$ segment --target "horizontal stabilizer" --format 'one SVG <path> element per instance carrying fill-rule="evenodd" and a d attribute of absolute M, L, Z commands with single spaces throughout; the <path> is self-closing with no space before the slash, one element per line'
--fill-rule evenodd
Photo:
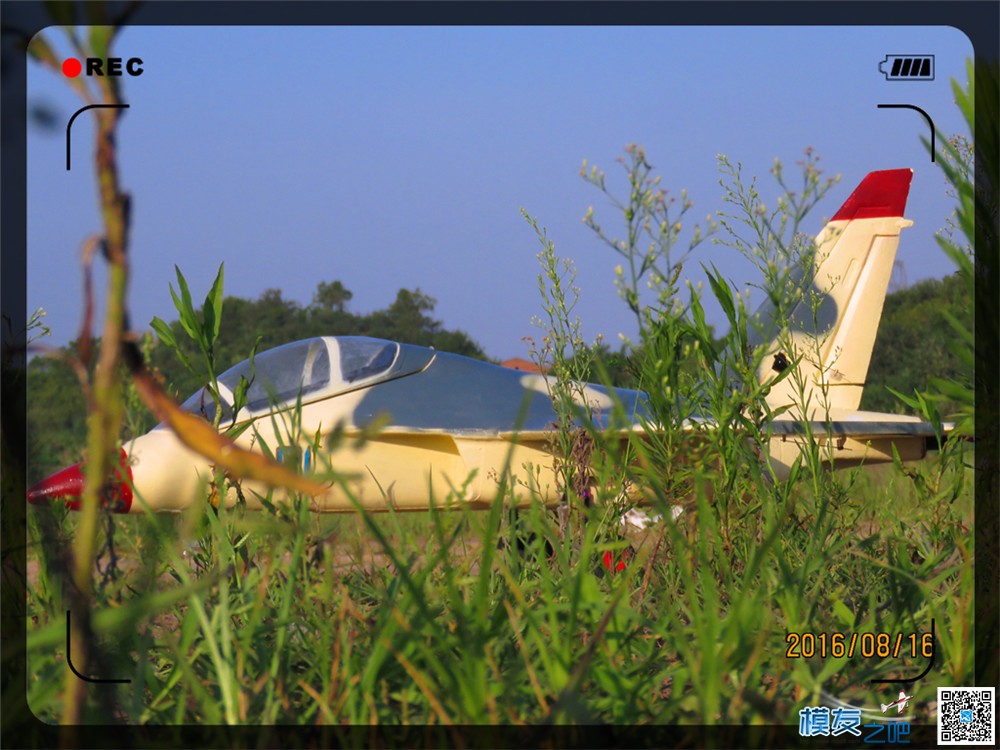
<path fill-rule="evenodd" d="M 775 420 L 772 424 L 773 435 L 800 435 L 808 433 L 819 434 L 830 433 L 834 435 L 856 436 L 901 436 L 934 437 L 937 433 L 932 423 L 923 421 L 898 421 L 898 417 L 890 421 L 853 421 L 838 420 L 805 422 L 796 420 Z M 947 423 L 942 425 L 941 431 L 944 436 L 953 429 L 953 424 Z M 895 417 L 895 415 L 883 415 L 889 417 Z"/>

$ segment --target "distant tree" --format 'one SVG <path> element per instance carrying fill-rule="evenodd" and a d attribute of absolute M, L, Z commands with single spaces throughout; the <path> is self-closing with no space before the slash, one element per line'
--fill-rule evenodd
<path fill-rule="evenodd" d="M 253 326 L 260 333 L 267 333 L 281 339 L 281 343 L 301 338 L 301 331 L 305 317 L 298 303 L 283 298 L 281 290 L 277 289 L 267 289 L 259 298 L 256 305 Z"/>
<path fill-rule="evenodd" d="M 951 352 L 948 341 L 954 335 L 945 315 L 950 314 L 972 329 L 972 303 L 965 285 L 956 274 L 942 279 L 925 280 L 887 296 L 874 348 L 866 387 L 863 393 L 862 408 L 867 410 L 896 412 L 908 410 L 887 388 L 906 394 L 928 390 L 931 377 L 952 378 L 967 374 L 971 379 L 971 373 L 963 373 L 963 365 Z M 941 412 L 946 415 L 956 405 L 945 402 Z"/>
<path fill-rule="evenodd" d="M 313 296 L 313 306 L 327 311 L 344 312 L 346 308 L 346 304 L 353 298 L 353 293 L 350 291 L 338 280 L 331 283 L 324 282 L 320 282 Z"/>
<path fill-rule="evenodd" d="M 441 322 L 433 319 L 429 314 L 433 312 L 436 303 L 435 299 L 421 292 L 419 288 L 413 291 L 400 289 L 394 302 L 386 310 L 374 312 L 365 322 L 372 334 L 409 343 L 428 346 L 432 344 L 432 337 L 441 329 Z"/>
<path fill-rule="evenodd" d="M 59 468 L 79 461 L 86 434 L 87 409 L 79 381 L 69 365 L 60 359 L 45 357 L 36 357 L 29 362 L 27 370 L 27 480 L 33 484 Z"/>

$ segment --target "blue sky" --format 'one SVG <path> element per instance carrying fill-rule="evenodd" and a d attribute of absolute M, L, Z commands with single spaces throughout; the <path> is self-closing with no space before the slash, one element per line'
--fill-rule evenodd
<path fill-rule="evenodd" d="M 448 328 L 462 328 L 493 357 L 526 356 L 524 336 L 539 334 L 530 321 L 539 314 L 537 240 L 520 213 L 522 206 L 546 228 L 560 255 L 575 260 L 582 294 L 578 312 L 587 338 L 635 333 L 613 285 L 614 256 L 580 222 L 589 205 L 608 229 L 617 225 L 607 200 L 577 175 L 583 158 L 606 169 L 612 191 L 625 191 L 617 159 L 626 143 L 641 143 L 671 192 L 687 189 L 699 218 L 723 208 L 715 155 L 723 153 L 758 179 L 766 202 L 778 194 L 767 172 L 777 156 L 790 168 L 806 147 L 816 148 L 828 173 L 843 176 L 808 224 L 817 231 L 868 171 L 909 166 L 916 170 L 907 215 L 916 225 L 904 233 L 899 253 L 910 282 L 952 271 L 933 238 L 952 210 L 942 175 L 918 140 L 928 127 L 916 111 L 877 109 L 881 102 L 921 106 L 944 133 L 965 132 L 948 81 L 963 77 L 972 44 L 951 27 L 404 27 L 131 27 L 116 40 L 115 56 L 143 58 L 144 75 L 122 81 L 129 109 L 120 126 L 120 161 L 124 186 L 133 196 L 131 309 L 133 328 L 144 330 L 153 316 L 175 318 L 168 288 L 178 264 L 201 299 L 221 262 L 226 262 L 226 293 L 253 298 L 272 287 L 305 305 L 320 281 L 341 280 L 355 295 L 350 309 L 363 313 L 389 305 L 399 288 L 419 288 L 439 301 L 435 312 Z M 28 310 L 45 307 L 54 345 L 76 336 L 83 306 L 78 248 L 100 226 L 94 187 L 93 122 L 87 112 L 73 124 L 73 170 L 65 172 L 65 130 L 28 130 Z M 81 104 L 61 77 L 32 64 L 28 79 L 29 102 L 49 105 L 63 124 Z M 877 67 L 887 54 L 934 54 L 937 74 L 934 82 L 887 82 Z M 685 277 L 700 280 L 699 262 L 714 263 L 742 289 L 756 279 L 730 248 L 704 243 L 689 261 Z M 710 321 L 723 328 L 723 316 L 710 304 Z M 45 32 L 65 53 L 58 29 Z"/>

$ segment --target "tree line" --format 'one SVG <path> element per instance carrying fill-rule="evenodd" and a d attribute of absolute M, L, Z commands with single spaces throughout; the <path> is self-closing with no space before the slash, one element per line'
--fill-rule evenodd
<path fill-rule="evenodd" d="M 434 315 L 436 300 L 420 290 L 401 289 L 389 306 L 364 315 L 348 309 L 354 294 L 339 281 L 321 282 L 307 306 L 283 297 L 279 289 L 268 289 L 256 299 L 226 296 L 215 358 L 220 372 L 246 358 L 256 344 L 259 352 L 294 340 L 323 335 L 355 335 L 376 337 L 424 346 L 486 360 L 487 354 L 465 331 L 446 328 Z M 948 314 L 972 328 L 971 304 L 958 276 L 930 279 L 887 295 L 861 409 L 902 413 L 912 412 L 889 389 L 908 395 L 929 388 L 929 378 L 962 378 L 962 363 L 950 353 Z M 74 371 L 62 358 L 38 356 L 29 361 L 27 394 L 28 478 L 31 483 L 81 458 L 86 434 L 86 405 Z M 146 348 L 151 366 L 181 401 L 202 386 L 167 347 L 157 343 L 151 335 Z M 628 355 L 602 346 L 597 350 L 598 368 L 618 387 L 637 387 Z M 151 416 L 135 401 L 131 404 L 127 432 L 140 435 L 153 426 Z M 196 345 L 185 334 L 179 321 L 169 323 L 175 339 L 193 360 L 196 356 Z M 74 355 L 75 343 L 64 349 L 63 354 Z M 951 404 L 944 402 L 941 413 L 947 415 Z"/>

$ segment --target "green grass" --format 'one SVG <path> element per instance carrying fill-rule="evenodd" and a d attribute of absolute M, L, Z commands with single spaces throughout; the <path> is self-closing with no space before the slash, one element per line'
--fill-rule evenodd
<path fill-rule="evenodd" d="M 922 671 L 922 659 L 788 659 L 787 632 L 926 632 L 935 619 L 939 651 L 934 671 L 923 684 L 967 684 L 972 678 L 972 499 L 968 481 L 952 499 L 956 469 L 942 468 L 944 495 L 890 466 L 829 474 L 819 497 L 803 482 L 781 500 L 773 487 L 745 485 L 731 497 L 698 498 L 676 522 L 664 521 L 633 542 L 639 552 L 624 572 L 608 576 L 600 563 L 601 552 L 624 545 L 601 507 L 579 511 L 562 538 L 553 513 L 525 510 L 515 519 L 526 549 L 497 543 L 515 532 L 501 502 L 490 512 L 436 512 L 398 515 L 316 516 L 295 508 L 286 517 L 198 507 L 181 516 L 114 518 L 114 543 L 120 572 L 98 587 L 93 626 L 101 655 L 93 671 L 134 681 L 86 704 L 85 721 L 122 720 L 131 723 L 348 723 L 455 724 L 568 722 L 737 724 L 796 723 L 797 710 L 824 691 L 872 706 L 886 693 L 867 680 Z M 29 532 L 29 706 L 38 717 L 56 723 L 61 711 L 65 629 L 61 554 L 75 528 L 75 517 L 57 510 L 31 508 Z M 933 478 L 940 462 L 931 459 L 919 472 Z"/>

